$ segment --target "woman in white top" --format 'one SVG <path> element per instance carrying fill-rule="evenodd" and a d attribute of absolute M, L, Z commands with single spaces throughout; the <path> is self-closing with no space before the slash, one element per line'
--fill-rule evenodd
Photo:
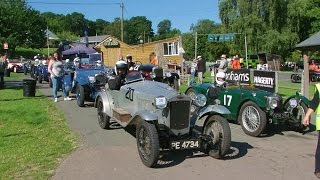
<path fill-rule="evenodd" d="M 68 101 L 72 99 L 68 97 L 68 94 L 65 90 L 63 86 L 64 71 L 63 67 L 63 63 L 62 61 L 58 59 L 58 54 L 56 53 L 55 52 L 52 58 L 51 58 L 48 66 L 48 70 L 51 76 L 52 84 L 53 85 L 52 88 L 53 92 L 54 102 L 57 102 L 58 100 L 57 91 L 58 93 L 59 87 L 62 87 L 62 91 L 64 98 L 65 101 Z"/>

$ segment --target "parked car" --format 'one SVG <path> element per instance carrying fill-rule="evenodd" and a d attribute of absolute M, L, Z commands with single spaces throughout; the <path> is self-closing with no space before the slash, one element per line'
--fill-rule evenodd
<path fill-rule="evenodd" d="M 152 80 L 165 83 L 169 85 L 174 88 L 174 89 L 179 90 L 179 82 L 178 82 L 180 77 L 179 77 L 178 73 L 169 71 L 164 71 L 161 67 L 150 64 L 145 64 L 137 63 L 137 64 L 134 68 L 135 71 L 140 71 L 143 77 L 147 80 Z"/>
<path fill-rule="evenodd" d="M 20 72 L 22 73 L 24 72 L 23 63 L 19 60 L 9 60 L 8 63 L 8 68 L 11 72 L 20 73 Z"/>
<path fill-rule="evenodd" d="M 318 71 L 310 70 L 309 73 L 309 81 L 313 82 L 317 82 L 320 81 L 320 72 Z M 291 82 L 296 83 L 300 83 L 303 75 L 303 71 L 299 72 L 301 73 L 293 73 L 291 76 Z"/>
<path fill-rule="evenodd" d="M 220 105 L 205 105 L 206 97 L 200 94 L 194 99 L 178 92 L 168 85 L 160 82 L 145 80 L 139 72 L 132 72 L 126 76 L 124 84 L 121 87 L 120 78 L 116 76 L 110 78 L 105 88 L 96 96 L 95 107 L 97 107 L 98 121 L 101 128 L 109 130 L 111 121 L 114 121 L 123 127 L 133 126 L 136 127 L 136 136 L 138 152 L 143 163 L 148 167 L 154 167 L 157 163 L 159 157 L 160 151 L 171 150 L 194 149 L 201 150 L 206 153 L 215 158 L 220 158 L 224 156 L 229 149 L 231 140 L 231 134 L 229 125 L 223 115 L 231 113 L 226 108 Z M 193 114 L 190 113 L 191 103 L 193 103 L 196 107 Z"/>
<path fill-rule="evenodd" d="M 186 90 L 186 94 L 192 97 L 201 94 L 205 95 L 207 98 L 207 104 L 212 104 L 218 99 L 221 104 L 229 110 L 230 110 L 231 114 L 225 117 L 232 122 L 239 123 L 246 134 L 252 136 L 258 136 L 264 132 L 268 124 L 273 124 L 280 125 L 278 124 L 286 125 L 299 131 L 304 129 L 302 122 L 310 103 L 307 98 L 299 94 L 293 95 L 285 100 L 279 95 L 277 94 L 257 89 L 250 86 L 231 86 L 224 88 L 220 88 L 214 87 L 214 85 L 210 83 L 204 83 L 202 84 L 194 84 Z"/>

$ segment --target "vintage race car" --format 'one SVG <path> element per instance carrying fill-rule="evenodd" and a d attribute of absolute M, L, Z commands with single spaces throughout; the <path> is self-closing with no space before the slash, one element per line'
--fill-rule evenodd
<path fill-rule="evenodd" d="M 201 84 L 194 84 L 186 90 L 186 95 L 193 97 L 202 94 L 206 96 L 208 100 L 207 104 L 220 103 L 232 113 L 226 117 L 229 121 L 239 123 L 245 133 L 251 136 L 258 136 L 264 132 L 268 124 L 283 124 L 288 126 L 297 130 L 303 130 L 304 128 L 302 122 L 308 107 L 310 104 L 309 100 L 305 97 L 298 94 L 289 97 L 283 103 L 283 98 L 277 94 L 257 89 L 250 86 L 231 86 L 224 88 L 220 88 L 214 87 L 214 85 L 210 83 L 205 83 Z"/>
<path fill-rule="evenodd" d="M 76 94 L 76 98 L 78 106 L 80 107 L 84 107 L 86 101 L 90 102 L 94 102 L 96 96 L 98 92 L 101 88 L 105 86 L 107 79 L 107 72 L 112 70 L 111 69 L 104 66 L 100 66 L 102 67 L 94 67 L 83 69 L 85 68 L 80 68 L 75 70 L 73 79 L 71 92 Z"/>
<path fill-rule="evenodd" d="M 228 114 L 229 110 L 220 105 L 205 105 L 206 99 L 204 95 L 200 94 L 194 99 L 180 93 L 165 83 L 145 80 L 142 76 L 140 72 L 133 72 L 128 74 L 123 82 L 119 77 L 115 76 L 110 77 L 105 89 L 98 93 L 95 102 L 95 107 L 97 107 L 98 121 L 101 128 L 106 129 L 110 128 L 110 123 L 114 121 L 123 127 L 136 127 L 136 134 L 137 146 L 140 157 L 144 165 L 148 167 L 154 167 L 157 163 L 161 151 L 170 150 L 192 149 L 201 150 L 206 153 L 215 158 L 220 158 L 224 156 L 230 148 L 231 136 L 229 124 L 223 115 Z M 190 113 L 191 104 L 195 104 L 194 113 Z"/>

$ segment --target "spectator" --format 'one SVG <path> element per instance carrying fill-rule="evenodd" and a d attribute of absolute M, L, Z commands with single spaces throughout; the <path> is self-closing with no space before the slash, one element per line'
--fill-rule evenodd
<path fill-rule="evenodd" d="M 195 82 L 194 79 L 195 81 L 195 76 L 197 69 L 197 59 L 194 59 L 191 65 L 191 70 L 190 68 L 191 76 L 189 87 L 190 86 Z"/>
<path fill-rule="evenodd" d="M 241 67 L 240 63 L 240 59 L 237 54 L 236 56 L 234 56 L 232 65 L 232 69 L 240 69 Z"/>
<path fill-rule="evenodd" d="M 315 92 L 309 108 L 308 109 L 305 116 L 304 115 L 303 123 L 305 126 L 309 126 L 310 122 L 310 117 L 313 112 L 316 112 L 315 120 L 317 133 L 318 133 L 318 139 L 315 156 L 315 169 L 314 173 L 318 179 L 319 177 L 320 179 L 320 131 L 319 133 L 320 127 L 320 108 L 319 103 L 320 95 L 319 97 L 320 87 L 320 83 L 316 84 Z"/>
<path fill-rule="evenodd" d="M 316 65 L 314 60 L 312 60 L 309 66 L 309 70 L 313 70 L 313 71 L 317 69 L 317 65 Z"/>
<path fill-rule="evenodd" d="M 222 55 L 221 56 L 221 60 L 220 64 L 218 68 L 218 72 L 225 72 L 226 73 L 228 66 L 228 61 L 225 54 L 224 54 Z"/>
<path fill-rule="evenodd" d="M 58 58 L 58 54 L 56 53 L 55 52 L 52 58 L 49 63 L 48 68 L 49 73 L 50 73 L 53 86 L 52 90 L 54 99 L 54 103 L 58 101 L 57 91 L 58 93 L 59 87 L 62 87 L 62 91 L 64 98 L 65 101 L 68 101 L 72 99 L 68 97 L 68 92 L 66 92 L 63 86 L 64 70 L 63 66 L 63 62 Z"/>
<path fill-rule="evenodd" d="M 0 88 L 3 88 L 4 84 L 4 77 L 5 69 L 6 71 L 8 65 L 7 56 L 5 53 L 0 59 Z"/>
<path fill-rule="evenodd" d="M 198 78 L 198 83 L 203 83 L 203 74 L 205 73 L 206 69 L 206 65 L 205 60 L 203 60 L 201 56 L 199 56 L 197 57 L 198 63 L 197 61 L 198 72 L 197 70 Z"/>
<path fill-rule="evenodd" d="M 155 53 L 153 51 L 150 55 L 150 63 L 156 66 L 160 65 L 159 64 L 158 59 Z"/>

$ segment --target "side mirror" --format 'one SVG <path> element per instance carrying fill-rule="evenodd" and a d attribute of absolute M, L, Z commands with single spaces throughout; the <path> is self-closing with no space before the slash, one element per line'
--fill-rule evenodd
<path fill-rule="evenodd" d="M 121 81 L 120 77 L 116 76 L 113 77 L 108 80 L 108 85 L 110 90 L 120 90 L 121 85 Z"/>

